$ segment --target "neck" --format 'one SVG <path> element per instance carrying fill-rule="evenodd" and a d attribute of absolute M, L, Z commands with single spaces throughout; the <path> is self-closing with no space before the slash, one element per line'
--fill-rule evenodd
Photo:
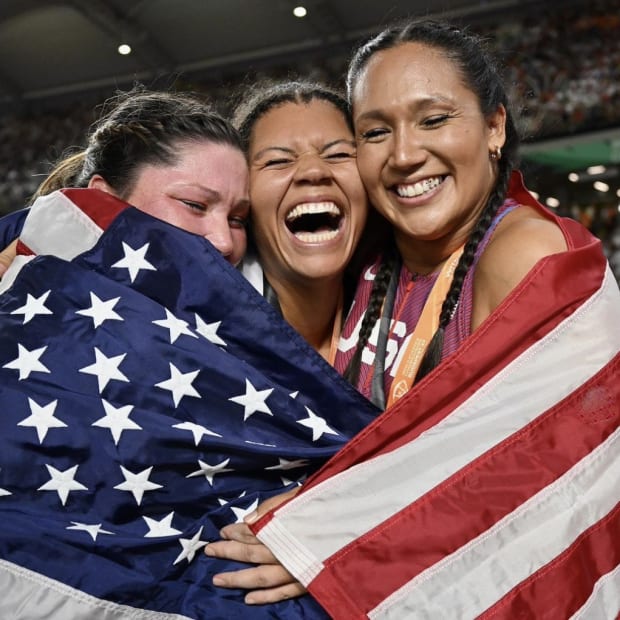
<path fill-rule="evenodd" d="M 340 309 L 340 300 L 342 292 L 342 281 L 341 277 L 327 281 L 323 280 L 306 283 L 283 283 L 276 278 L 272 278 L 266 273 L 266 277 L 276 293 L 284 319 L 301 334 L 308 343 L 325 359 L 329 362 L 334 327 L 337 313 Z"/>
<path fill-rule="evenodd" d="M 396 245 L 403 263 L 411 273 L 422 275 L 433 273 L 440 269 L 453 252 L 466 243 L 469 235 L 456 236 L 443 240 L 424 241 L 419 239 L 413 240 L 408 236 L 395 234 Z"/>

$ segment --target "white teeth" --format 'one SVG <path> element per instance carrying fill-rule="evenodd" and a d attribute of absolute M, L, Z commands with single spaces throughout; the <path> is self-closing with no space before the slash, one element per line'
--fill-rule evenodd
<path fill-rule="evenodd" d="M 289 222 L 293 221 L 302 215 L 311 214 L 331 214 L 337 216 L 341 213 L 339 208 L 334 202 L 318 202 L 316 203 L 306 203 L 300 204 L 295 207 L 287 214 L 286 219 Z"/>
<path fill-rule="evenodd" d="M 328 241 L 335 238 L 338 234 L 337 230 L 333 231 L 316 233 L 308 232 L 301 232 L 295 233 L 296 238 L 305 243 L 320 243 Z"/>
<path fill-rule="evenodd" d="M 412 197 L 421 195 L 433 189 L 442 183 L 443 179 L 442 177 L 433 177 L 414 184 L 400 185 L 396 185 L 396 191 L 399 196 L 404 197 Z"/>

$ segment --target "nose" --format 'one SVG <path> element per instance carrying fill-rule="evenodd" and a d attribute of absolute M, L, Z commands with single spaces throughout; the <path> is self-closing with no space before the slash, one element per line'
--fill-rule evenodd
<path fill-rule="evenodd" d="M 394 168 L 401 169 L 415 168 L 423 163 L 426 159 L 427 153 L 423 147 L 418 134 L 414 129 L 406 127 L 401 127 L 394 131 L 392 145 L 392 149 L 390 155 L 390 163 Z"/>
<path fill-rule="evenodd" d="M 205 231 L 203 231 L 203 235 L 227 260 L 232 255 L 234 247 L 231 229 L 227 216 L 220 215 L 210 218 Z"/>
<path fill-rule="evenodd" d="M 319 184 L 329 182 L 334 178 L 328 162 L 317 153 L 304 153 L 298 158 L 295 171 L 294 180 L 299 183 Z"/>

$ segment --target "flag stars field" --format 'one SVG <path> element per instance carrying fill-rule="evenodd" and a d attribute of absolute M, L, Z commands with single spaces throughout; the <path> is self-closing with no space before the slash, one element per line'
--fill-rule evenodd
<path fill-rule="evenodd" d="M 296 421 L 300 424 L 308 428 L 312 429 L 312 442 L 316 441 L 321 438 L 323 434 L 327 434 L 338 435 L 338 433 L 328 426 L 324 418 L 317 415 L 306 406 L 306 410 L 308 414 L 308 418 Z"/>
<path fill-rule="evenodd" d="M 158 521 L 157 519 L 145 516 L 142 517 L 150 530 L 143 536 L 146 538 L 156 538 L 180 535 L 182 532 L 173 527 L 172 526 L 172 520 L 174 517 L 174 510 Z"/>
<path fill-rule="evenodd" d="M 132 420 L 128 419 L 133 408 L 132 404 L 117 408 L 102 398 L 102 404 L 104 408 L 106 415 L 93 423 L 92 426 L 110 429 L 115 445 L 118 445 L 122 432 L 126 430 L 142 430 L 142 427 Z"/>
<path fill-rule="evenodd" d="M 199 540 L 202 534 L 203 528 L 202 526 L 195 535 L 191 539 L 181 538 L 180 537 L 179 542 L 182 546 L 183 550 L 177 557 L 173 563 L 175 565 L 185 559 L 190 563 L 194 558 L 197 551 L 206 546 L 208 542 Z"/>
<path fill-rule="evenodd" d="M 55 417 L 55 412 L 58 402 L 57 400 L 52 401 L 45 406 L 41 406 L 29 397 L 28 402 L 31 411 L 31 415 L 17 423 L 18 426 L 29 427 L 36 427 L 39 443 L 42 444 L 50 428 L 66 428 L 67 424 Z"/>
<path fill-rule="evenodd" d="M 19 380 L 27 379 L 32 372 L 37 372 L 50 373 L 50 371 L 40 360 L 40 358 L 46 350 L 47 346 L 42 347 L 37 349 L 29 350 L 21 344 L 18 343 L 18 357 L 11 361 L 3 365 L 3 368 L 13 369 L 19 371 Z"/>
<path fill-rule="evenodd" d="M 215 465 L 211 465 L 201 460 L 198 459 L 199 469 L 185 476 L 189 478 L 203 475 L 212 487 L 213 485 L 213 480 L 215 475 L 227 472 L 231 472 L 235 470 L 226 468 L 230 461 L 230 459 L 226 459 Z"/>
<path fill-rule="evenodd" d="M 119 370 L 119 366 L 126 356 L 127 353 L 107 358 L 107 356 L 96 347 L 94 347 L 95 359 L 95 363 L 79 369 L 79 372 L 96 376 L 98 381 L 99 392 L 102 393 L 110 380 L 116 380 L 126 382 L 130 380 Z"/>
<path fill-rule="evenodd" d="M 169 362 L 170 378 L 154 385 L 156 387 L 170 391 L 176 408 L 184 396 L 188 396 L 201 399 L 200 395 L 192 385 L 192 383 L 199 373 L 199 370 L 192 371 L 187 373 L 183 373 L 173 364 Z"/>
<path fill-rule="evenodd" d="M 221 321 L 207 323 L 195 312 L 196 328 L 197 332 L 212 343 L 222 347 L 226 347 L 227 343 L 217 335 L 218 330 L 221 324 Z"/>
<path fill-rule="evenodd" d="M 152 466 L 136 474 L 133 473 L 121 465 L 120 467 L 125 478 L 125 482 L 118 484 L 113 488 L 123 491 L 127 491 L 132 493 L 138 506 L 142 501 L 144 493 L 147 491 L 163 488 L 162 485 L 150 481 L 149 478 L 153 468 Z"/>
<path fill-rule="evenodd" d="M 265 401 L 273 391 L 273 388 L 257 391 L 250 381 L 246 377 L 246 390 L 245 394 L 229 398 L 229 400 L 236 403 L 244 406 L 244 422 L 252 415 L 257 412 L 261 412 L 273 416 L 273 413 Z"/>
<path fill-rule="evenodd" d="M 201 425 L 195 423 L 189 422 L 183 422 L 178 424 L 172 425 L 172 428 L 174 428 L 191 432 L 193 436 L 195 445 L 198 446 L 203 436 L 205 435 L 217 437 L 222 437 L 222 435 L 214 432 Z"/>
<path fill-rule="evenodd" d="M 75 312 L 76 314 L 91 318 L 95 329 L 104 323 L 104 321 L 109 320 L 124 321 L 124 319 L 113 309 L 119 301 L 120 297 L 113 298 L 106 301 L 100 299 L 92 290 L 90 293 L 91 306 Z"/>
<path fill-rule="evenodd" d="M 191 331 L 187 322 L 178 318 L 166 308 L 164 308 L 166 315 L 165 319 L 156 320 L 151 323 L 169 330 L 170 343 L 172 344 L 182 335 L 186 335 L 195 338 L 199 337 Z"/>
<path fill-rule="evenodd" d="M 124 255 L 122 259 L 111 265 L 114 268 L 123 268 L 128 269 L 130 280 L 133 283 L 138 274 L 142 270 L 148 270 L 157 271 L 156 267 L 146 260 L 145 256 L 150 244 L 146 243 L 138 249 L 134 249 L 125 242 L 123 240 L 122 244 Z"/>
<path fill-rule="evenodd" d="M 11 315 L 23 314 L 24 316 L 23 324 L 25 324 L 32 320 L 36 315 L 51 315 L 53 314 L 51 310 L 45 306 L 45 302 L 52 290 L 48 290 L 37 298 L 36 298 L 28 292 L 27 297 L 26 304 L 12 311 Z"/>
<path fill-rule="evenodd" d="M 71 530 L 83 531 L 90 535 L 94 543 L 95 542 L 99 534 L 114 535 L 114 533 L 110 531 L 104 530 L 101 523 L 97 524 L 88 524 L 72 521 L 72 525 L 65 528 Z"/>
<path fill-rule="evenodd" d="M 86 486 L 78 482 L 74 479 L 78 469 L 78 465 L 71 467 L 64 471 L 61 471 L 46 463 L 46 467 L 51 477 L 49 481 L 42 485 L 36 490 L 43 491 L 55 491 L 57 492 L 63 506 L 65 505 L 70 492 L 75 491 L 81 491 L 88 490 Z"/>

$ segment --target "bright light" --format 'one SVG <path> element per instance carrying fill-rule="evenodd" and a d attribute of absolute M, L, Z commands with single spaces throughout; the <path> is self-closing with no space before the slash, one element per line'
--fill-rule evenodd
<path fill-rule="evenodd" d="M 619 188 L 616 192 L 616 194 L 619 198 L 620 196 L 620 190 Z"/>
<path fill-rule="evenodd" d="M 608 184 L 601 181 L 595 181 L 593 184 L 594 189 L 595 189 L 600 192 L 608 192 L 610 188 Z"/>
<path fill-rule="evenodd" d="M 129 55 L 132 51 L 131 47 L 127 44 L 120 44 L 117 49 L 118 53 L 122 55 Z"/>
<path fill-rule="evenodd" d="M 540 199 L 538 198 L 540 197 L 538 193 L 532 190 L 529 190 L 529 192 L 535 199 L 536 200 Z"/>
<path fill-rule="evenodd" d="M 293 13 L 296 17 L 301 18 L 305 17 L 307 15 L 307 11 L 305 7 L 301 6 L 298 6 L 293 9 Z"/>
<path fill-rule="evenodd" d="M 602 174 L 606 171 L 606 167 L 603 165 L 595 165 L 597 166 L 592 166 L 588 167 L 586 171 L 590 175 L 597 175 Z"/>
<path fill-rule="evenodd" d="M 579 180 L 579 176 L 577 173 L 573 172 L 570 172 L 568 176 L 569 181 L 574 182 L 578 182 Z"/>
<path fill-rule="evenodd" d="M 548 197 L 546 200 L 546 205 L 550 207 L 551 208 L 555 208 L 559 207 L 560 203 L 560 202 L 557 198 L 553 197 Z"/>

